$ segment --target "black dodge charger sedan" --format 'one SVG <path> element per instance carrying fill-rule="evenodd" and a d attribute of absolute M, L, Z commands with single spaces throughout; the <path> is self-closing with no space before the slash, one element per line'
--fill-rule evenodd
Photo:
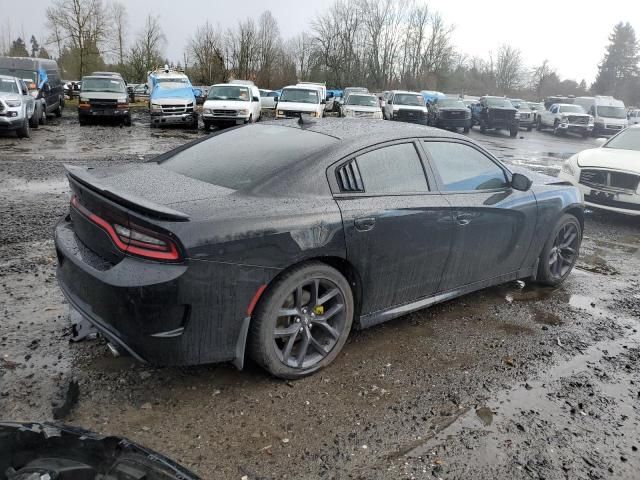
<path fill-rule="evenodd" d="M 246 353 L 275 376 L 297 378 L 317 371 L 332 362 L 342 349 L 352 328 L 363 328 L 486 287 L 517 279 L 527 279 L 558 286 L 569 274 L 578 256 L 583 227 L 583 201 L 580 192 L 570 184 L 540 174 L 513 172 L 466 137 L 422 126 L 361 120 L 324 120 L 265 122 L 232 129 L 199 139 L 165 154 L 148 163 L 92 169 L 67 167 L 72 194 L 70 212 L 55 228 L 59 283 L 70 304 L 112 341 L 142 361 L 163 365 L 185 365 L 230 361 L 241 369 Z"/>

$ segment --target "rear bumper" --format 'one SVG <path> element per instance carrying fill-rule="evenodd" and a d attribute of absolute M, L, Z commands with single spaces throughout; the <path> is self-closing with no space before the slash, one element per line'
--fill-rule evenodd
<path fill-rule="evenodd" d="M 252 268 L 201 261 L 190 261 L 186 264 L 163 264 L 127 256 L 115 265 L 96 262 L 94 254 L 76 237 L 69 220 L 63 219 L 57 225 L 55 231 L 55 244 L 58 257 L 57 280 L 66 299 L 108 338 L 128 351 L 138 360 L 156 365 L 192 365 L 236 360 L 244 350 L 244 343 L 239 347 L 246 324 L 247 308 L 259 287 L 267 281 L 268 273 L 257 267 Z"/>

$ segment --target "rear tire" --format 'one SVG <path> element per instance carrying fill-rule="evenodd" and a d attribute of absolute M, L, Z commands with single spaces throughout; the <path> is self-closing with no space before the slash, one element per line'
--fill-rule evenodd
<path fill-rule="evenodd" d="M 54 112 L 55 116 L 59 118 L 62 116 L 62 104 L 63 103 L 59 102 L 57 107 L 55 111 Z"/>
<path fill-rule="evenodd" d="M 481 133 L 486 133 L 487 128 L 486 121 L 481 119 L 480 122 L 480 129 Z"/>
<path fill-rule="evenodd" d="M 527 127 L 527 132 L 531 132 L 533 128 L 531 124 L 530 126 Z"/>
<path fill-rule="evenodd" d="M 30 128 L 37 129 L 39 126 L 40 106 L 35 106 L 33 114 L 29 120 L 29 122 Z"/>
<path fill-rule="evenodd" d="M 40 116 L 39 121 L 40 125 L 46 125 L 48 121 L 46 110 L 46 106 L 41 105 L 40 112 Z"/>
<path fill-rule="evenodd" d="M 541 118 L 538 118 L 536 126 L 536 130 L 540 132 L 543 128 L 542 123 L 540 119 Z"/>
<path fill-rule="evenodd" d="M 132 124 L 132 120 L 130 115 L 129 115 L 125 117 L 124 122 L 123 121 L 124 126 L 130 127 Z"/>
<path fill-rule="evenodd" d="M 208 122 L 204 121 L 203 123 L 205 132 L 209 132 L 211 129 L 211 124 Z"/>
<path fill-rule="evenodd" d="M 328 365 L 338 356 L 346 341 L 353 323 L 354 309 L 353 295 L 348 282 L 336 269 L 319 262 L 308 262 L 292 268 L 274 281 L 260 299 L 252 317 L 248 340 L 248 350 L 252 358 L 274 376 L 289 379 L 297 379 L 315 373 Z"/>
<path fill-rule="evenodd" d="M 466 126 L 468 127 L 464 127 L 463 132 L 466 134 L 470 132 L 470 127 Z"/>
<path fill-rule="evenodd" d="M 580 223 L 576 217 L 570 214 L 564 214 L 557 222 L 544 246 L 540 256 L 537 275 L 537 282 L 543 285 L 552 286 L 557 286 L 564 282 L 575 265 L 579 255 L 579 251 L 582 239 L 582 229 Z"/>
<path fill-rule="evenodd" d="M 511 138 L 515 138 L 518 135 L 519 129 L 518 127 L 512 127 L 510 130 L 510 136 Z"/>

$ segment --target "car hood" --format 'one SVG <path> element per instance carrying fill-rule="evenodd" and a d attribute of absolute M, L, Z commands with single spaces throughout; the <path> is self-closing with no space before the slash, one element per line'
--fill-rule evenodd
<path fill-rule="evenodd" d="M 309 112 L 314 112 L 318 110 L 320 104 L 315 104 L 292 102 L 278 102 L 277 109 L 281 110 Z"/>
<path fill-rule="evenodd" d="M 206 100 L 202 108 L 217 109 L 234 109 L 232 110 L 249 109 L 250 107 L 250 102 L 246 101 L 222 100 Z"/>
<path fill-rule="evenodd" d="M 14 93 L 8 92 L 0 92 L 0 99 L 7 100 L 19 100 L 22 98 L 21 96 Z"/>
<path fill-rule="evenodd" d="M 190 480 L 199 480 L 198 476 L 165 456 L 120 437 L 98 435 L 78 428 L 61 426 L 47 423 L 0 423 L 0 469 L 0 479 L 13 478 L 151 478 Z M 66 473 L 72 472 L 77 473 L 67 477 Z"/>
<path fill-rule="evenodd" d="M 578 154 L 577 162 L 579 167 L 583 168 L 588 167 L 593 167 L 632 172 L 640 174 L 640 153 L 636 151 L 608 148 L 596 148 L 594 149 L 586 150 Z"/>
<path fill-rule="evenodd" d="M 104 100 L 116 100 L 120 98 L 126 98 L 127 94 L 123 92 L 122 93 L 112 92 L 96 92 L 92 91 L 84 92 L 80 91 L 80 97 L 84 98 Z"/>

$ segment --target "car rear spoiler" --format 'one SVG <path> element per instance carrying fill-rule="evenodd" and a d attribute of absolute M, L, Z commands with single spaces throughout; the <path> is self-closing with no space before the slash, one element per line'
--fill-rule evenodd
<path fill-rule="evenodd" d="M 86 168 L 65 164 L 64 167 L 67 172 L 67 176 L 80 183 L 87 188 L 99 193 L 105 197 L 131 209 L 145 214 L 157 218 L 174 221 L 189 221 L 190 218 L 188 214 L 181 212 L 128 193 L 123 192 L 101 183 L 99 178 L 92 175 Z"/>

